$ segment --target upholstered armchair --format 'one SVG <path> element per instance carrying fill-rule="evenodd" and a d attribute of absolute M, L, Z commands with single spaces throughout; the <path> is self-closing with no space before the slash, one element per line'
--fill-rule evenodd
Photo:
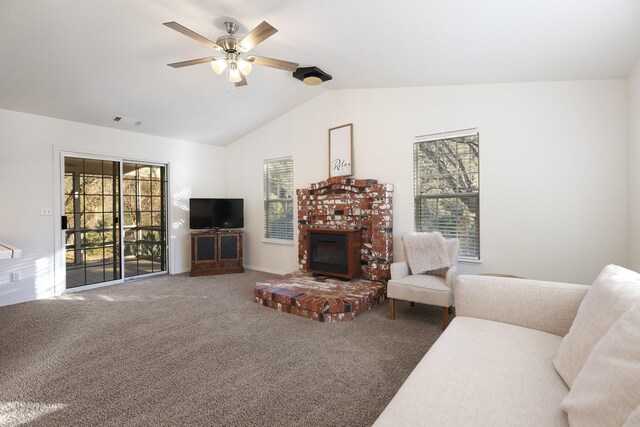
<path fill-rule="evenodd" d="M 400 300 L 414 302 L 442 307 L 442 326 L 443 330 L 447 327 L 450 309 L 453 305 L 453 291 L 452 287 L 457 271 L 457 263 L 460 243 L 458 239 L 444 239 L 451 264 L 449 268 L 421 274 L 412 274 L 407 262 L 399 262 L 391 264 L 391 278 L 387 285 L 387 295 L 389 302 L 391 320 L 395 320 L 395 299 Z"/>

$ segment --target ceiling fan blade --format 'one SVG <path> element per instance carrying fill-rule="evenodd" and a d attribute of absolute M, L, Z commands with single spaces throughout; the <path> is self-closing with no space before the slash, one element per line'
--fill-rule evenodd
<path fill-rule="evenodd" d="M 276 59 L 262 56 L 250 55 L 249 59 L 253 58 L 253 62 L 260 65 L 276 68 L 292 72 L 298 68 L 299 64 L 291 62 Z"/>
<path fill-rule="evenodd" d="M 243 52 L 247 52 L 260 43 L 277 32 L 278 30 L 269 24 L 265 21 L 263 21 L 250 32 L 245 36 L 238 42 L 239 49 Z"/>
<path fill-rule="evenodd" d="M 237 87 L 246 86 L 248 84 L 246 78 L 242 73 L 241 76 L 241 81 L 233 84 Z"/>
<path fill-rule="evenodd" d="M 177 23 L 177 22 L 172 21 L 162 24 L 189 37 L 209 47 L 220 51 L 224 51 L 222 47 L 221 47 L 212 41 L 201 35 Z"/>
<path fill-rule="evenodd" d="M 219 58 L 215 57 L 205 57 L 203 58 L 195 59 L 167 64 L 167 65 L 174 68 L 179 68 L 187 66 L 196 65 L 198 64 L 211 62 L 211 61 Z"/>

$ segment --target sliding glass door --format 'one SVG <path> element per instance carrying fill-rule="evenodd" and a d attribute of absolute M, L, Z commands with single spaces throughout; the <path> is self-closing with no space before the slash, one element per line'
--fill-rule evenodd
<path fill-rule="evenodd" d="M 166 271 L 166 166 L 134 163 L 124 163 L 123 170 L 123 216 L 124 238 L 124 255 L 125 275 L 129 277 Z"/>
<path fill-rule="evenodd" d="M 107 282 L 121 279 L 119 208 L 120 204 L 120 166 L 119 162 L 102 160 L 66 157 L 64 161 L 64 212 L 63 223 L 66 219 L 65 242 L 66 268 L 66 288 L 72 288 L 92 284 Z"/>
<path fill-rule="evenodd" d="M 167 241 L 166 166 L 153 164 L 64 156 L 64 215 L 62 219 L 66 260 L 66 289 L 115 281 L 150 274 L 167 272 Z"/>

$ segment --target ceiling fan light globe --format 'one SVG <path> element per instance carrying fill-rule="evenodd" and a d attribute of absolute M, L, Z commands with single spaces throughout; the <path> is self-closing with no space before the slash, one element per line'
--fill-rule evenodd
<path fill-rule="evenodd" d="M 241 59 L 237 61 L 237 66 L 240 71 L 243 75 L 247 76 L 251 73 L 252 69 L 252 64 L 244 59 Z"/>
<path fill-rule="evenodd" d="M 233 83 L 237 83 L 241 81 L 242 79 L 239 68 L 230 68 L 229 73 L 229 81 Z"/>
<path fill-rule="evenodd" d="M 211 62 L 211 67 L 216 74 L 221 75 L 222 73 L 225 69 L 227 65 L 227 61 L 223 58 L 219 58 L 221 59 L 216 59 L 212 61 Z"/>
<path fill-rule="evenodd" d="M 314 86 L 319 85 L 323 82 L 322 81 L 319 77 L 315 76 L 308 76 L 303 79 L 303 82 L 308 85 Z"/>

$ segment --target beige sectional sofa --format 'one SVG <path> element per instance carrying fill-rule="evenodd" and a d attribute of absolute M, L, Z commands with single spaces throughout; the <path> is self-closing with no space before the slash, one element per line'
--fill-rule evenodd
<path fill-rule="evenodd" d="M 571 390 L 554 366 L 564 337 L 571 329 L 574 339 L 577 333 L 570 328 L 591 286 L 573 284 L 484 276 L 459 276 L 455 284 L 456 317 L 419 363 L 373 426 L 568 426 L 575 412 L 569 418 L 565 408 L 561 406 Z M 629 414 L 629 405 L 640 405 L 640 396 L 632 398 L 618 418 L 622 419 L 606 425 L 622 425 Z M 587 413 L 577 414 L 595 419 L 593 424 L 571 424 L 576 425 L 604 425 Z M 581 309 L 583 318 L 594 316 Z M 572 348 L 563 356 L 570 361 Z"/>

